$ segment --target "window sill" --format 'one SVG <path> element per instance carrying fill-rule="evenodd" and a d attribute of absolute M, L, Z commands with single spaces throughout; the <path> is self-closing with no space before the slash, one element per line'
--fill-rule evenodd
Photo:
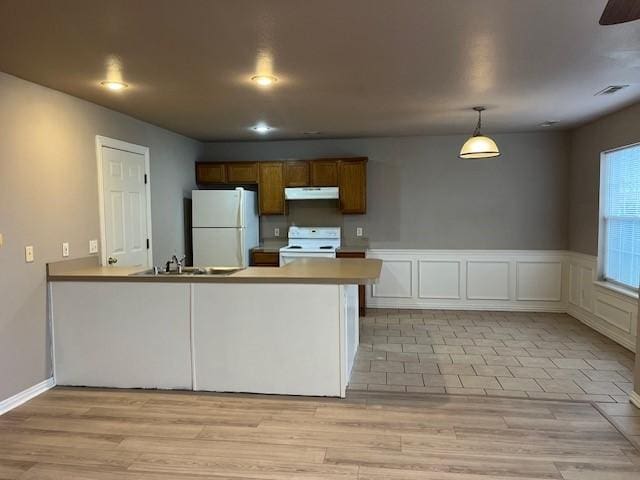
<path fill-rule="evenodd" d="M 593 282 L 597 285 L 601 287 L 623 295 L 637 300 L 639 297 L 638 291 L 632 290 L 619 285 L 614 284 L 610 282 L 600 280 Z"/>

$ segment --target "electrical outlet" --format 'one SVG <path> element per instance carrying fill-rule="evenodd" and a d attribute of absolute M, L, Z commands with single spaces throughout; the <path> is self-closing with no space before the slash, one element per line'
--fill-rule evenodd
<path fill-rule="evenodd" d="M 357 227 L 356 230 L 356 236 L 358 237 L 362 237 L 363 235 L 363 228 L 361 227 Z"/>
<path fill-rule="evenodd" d="M 25 262 L 30 263 L 34 262 L 34 247 L 32 246 L 25 246 Z"/>
<path fill-rule="evenodd" d="M 280 237 L 280 229 L 276 227 L 275 229 L 274 227 L 274 237 Z"/>
<path fill-rule="evenodd" d="M 94 239 L 89 241 L 89 253 L 92 254 L 98 253 L 98 240 Z"/>
<path fill-rule="evenodd" d="M 69 243 L 68 242 L 64 242 L 62 245 L 62 256 L 64 257 L 68 257 L 70 252 L 69 245 Z"/>

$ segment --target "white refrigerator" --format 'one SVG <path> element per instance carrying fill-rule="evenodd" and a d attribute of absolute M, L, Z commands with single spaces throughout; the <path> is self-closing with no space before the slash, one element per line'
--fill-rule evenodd
<path fill-rule="evenodd" d="M 249 263 L 249 251 L 259 244 L 259 218 L 256 192 L 249 191 L 242 188 L 237 188 L 233 190 L 192 190 L 192 220 L 193 262 L 194 266 L 213 266 L 246 267 Z"/>

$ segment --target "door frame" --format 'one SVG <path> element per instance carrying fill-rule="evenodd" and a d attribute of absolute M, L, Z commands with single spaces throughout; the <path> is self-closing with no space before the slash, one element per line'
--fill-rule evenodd
<path fill-rule="evenodd" d="M 146 195 L 146 215 L 147 237 L 149 240 L 149 247 L 147 250 L 147 266 L 153 266 L 153 250 L 151 212 L 151 193 L 150 188 L 151 184 L 149 147 L 138 145 L 99 135 L 95 135 L 97 167 L 99 206 L 100 236 L 100 254 L 102 266 L 107 266 L 106 241 L 105 211 L 104 204 L 103 166 L 102 147 L 106 147 L 124 151 L 143 155 L 145 163 L 145 173 L 147 180 L 145 185 Z"/>

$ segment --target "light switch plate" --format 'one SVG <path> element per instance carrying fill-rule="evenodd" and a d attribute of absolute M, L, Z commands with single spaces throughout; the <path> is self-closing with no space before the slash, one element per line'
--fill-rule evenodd
<path fill-rule="evenodd" d="M 3 245 L 3 235 L 4 234 L 0 233 L 0 247 L 4 246 Z"/>
<path fill-rule="evenodd" d="M 361 227 L 357 227 L 356 230 L 356 236 L 358 237 L 362 237 L 363 235 L 363 228 Z"/>
<path fill-rule="evenodd" d="M 68 257 L 70 253 L 69 243 L 68 242 L 64 242 L 62 245 L 62 256 L 64 257 Z"/>
<path fill-rule="evenodd" d="M 277 226 L 275 229 L 274 227 L 274 237 L 280 237 L 280 230 Z"/>
<path fill-rule="evenodd" d="M 98 253 L 98 241 L 95 239 L 89 241 L 89 253 L 92 254 Z"/>
<path fill-rule="evenodd" d="M 25 246 L 25 262 L 30 263 L 34 262 L 34 247 L 32 246 Z"/>

